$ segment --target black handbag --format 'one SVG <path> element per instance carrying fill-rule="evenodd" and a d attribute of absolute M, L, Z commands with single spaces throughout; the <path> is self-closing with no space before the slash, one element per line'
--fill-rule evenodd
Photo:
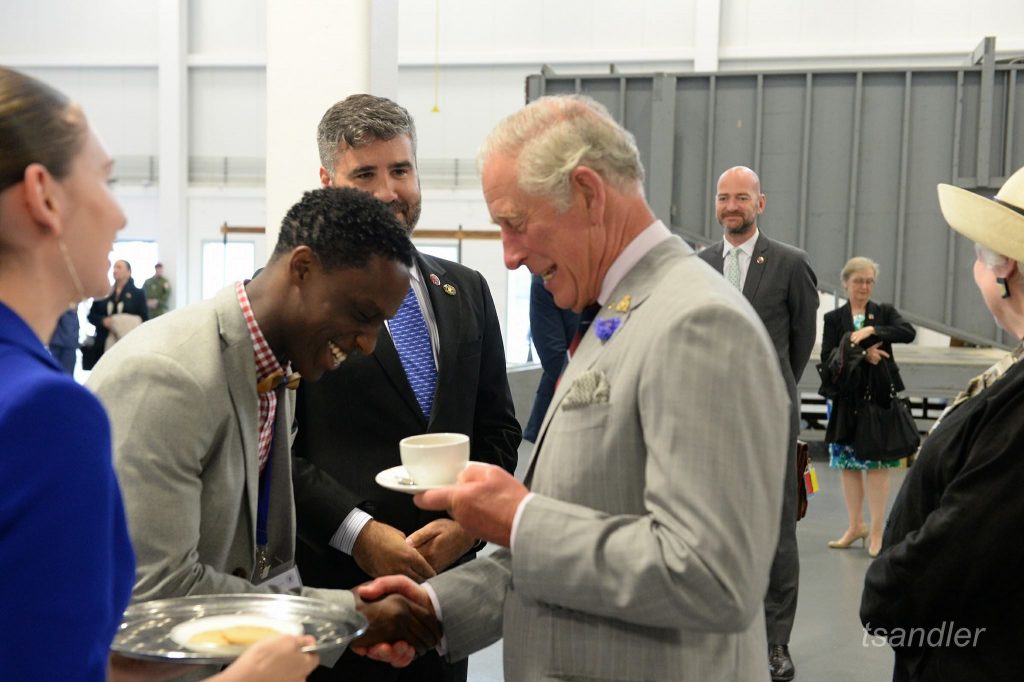
<path fill-rule="evenodd" d="M 92 370 L 102 354 L 103 349 L 102 345 L 96 343 L 96 337 L 93 335 L 86 338 L 80 347 L 82 355 L 82 366 L 83 370 Z"/>
<path fill-rule="evenodd" d="M 889 406 L 881 405 L 873 401 L 869 381 L 863 401 L 857 409 L 853 448 L 857 458 L 866 461 L 890 461 L 905 458 L 916 452 L 920 444 L 920 438 L 915 421 L 911 413 L 909 400 L 898 396 L 886 366 L 885 371 L 889 379 Z"/>

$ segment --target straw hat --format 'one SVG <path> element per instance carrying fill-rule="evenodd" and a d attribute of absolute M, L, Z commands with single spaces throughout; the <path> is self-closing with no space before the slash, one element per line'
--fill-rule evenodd
<path fill-rule="evenodd" d="M 949 184 L 938 184 L 938 196 L 941 210 L 946 220 L 954 230 L 997 253 L 1020 262 L 1024 262 L 1024 167 L 1010 175 L 993 200 Z"/>

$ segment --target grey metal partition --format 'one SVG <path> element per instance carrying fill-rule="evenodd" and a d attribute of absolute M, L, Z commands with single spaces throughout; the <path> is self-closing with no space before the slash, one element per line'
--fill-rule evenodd
<path fill-rule="evenodd" d="M 544 73 L 527 78 L 527 101 L 549 94 L 583 93 L 601 101 L 635 135 L 648 176 L 646 190 L 654 210 L 673 230 L 693 242 L 707 243 L 721 236 L 713 211 L 716 177 L 731 165 L 748 165 L 759 172 L 768 203 L 759 224 L 771 236 L 807 250 L 824 291 L 840 291 L 839 270 L 851 255 L 866 255 L 882 267 L 874 298 L 894 303 L 910 320 L 970 341 L 1006 346 L 1009 341 L 994 324 L 972 281 L 973 245 L 948 229 L 938 208 L 935 186 L 942 181 L 991 195 L 1024 160 L 1024 64 L 995 64 L 993 39 L 986 39 L 983 64 L 953 69 L 918 68 L 796 72 L 569 75 Z"/>

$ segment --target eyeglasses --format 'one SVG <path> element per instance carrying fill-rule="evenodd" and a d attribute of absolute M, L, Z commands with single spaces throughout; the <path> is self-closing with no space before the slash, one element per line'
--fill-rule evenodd
<path fill-rule="evenodd" d="M 853 278 L 849 280 L 849 284 L 856 286 L 873 286 L 875 283 L 875 279 Z"/>

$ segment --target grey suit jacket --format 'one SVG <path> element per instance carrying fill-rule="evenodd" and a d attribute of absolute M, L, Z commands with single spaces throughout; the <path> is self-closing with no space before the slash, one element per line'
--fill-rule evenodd
<path fill-rule="evenodd" d="M 215 298 L 162 316 L 139 327 L 104 355 L 86 384 L 100 399 L 111 417 L 115 468 L 122 488 L 129 529 L 138 561 L 133 601 L 198 594 L 281 591 L 251 583 L 255 562 L 255 534 L 258 496 L 258 403 L 253 346 L 232 285 L 219 292 Z M 272 452 L 269 533 L 272 576 L 290 568 L 294 559 L 295 521 L 290 452 L 294 406 L 293 391 L 284 391 L 279 399 Z M 355 605 L 349 591 L 303 589 L 303 594 L 328 599 L 347 607 Z"/>
<path fill-rule="evenodd" d="M 764 371 L 775 356 L 766 332 L 748 303 L 676 237 L 655 246 L 623 279 L 581 343 L 560 382 L 544 422 L 526 480 L 535 496 L 525 505 L 511 547 L 430 580 L 440 602 L 450 656 L 458 659 L 504 636 L 505 673 L 507 681 L 562 680 L 710 681 L 767 680 L 763 602 L 779 532 L 789 405 L 780 373 Z M 612 327 L 611 318 L 620 324 L 604 342 L 596 332 Z M 628 295 L 629 311 L 613 310 Z"/>
<path fill-rule="evenodd" d="M 776 351 L 791 396 L 796 396 L 796 386 L 806 366 L 816 338 L 816 313 L 819 303 L 816 276 L 810 266 L 805 252 L 787 244 L 770 239 L 760 231 L 743 289 L 743 295 L 752 305 L 765 325 Z M 719 272 L 724 272 L 724 242 L 718 242 L 702 250 L 698 255 Z"/>

